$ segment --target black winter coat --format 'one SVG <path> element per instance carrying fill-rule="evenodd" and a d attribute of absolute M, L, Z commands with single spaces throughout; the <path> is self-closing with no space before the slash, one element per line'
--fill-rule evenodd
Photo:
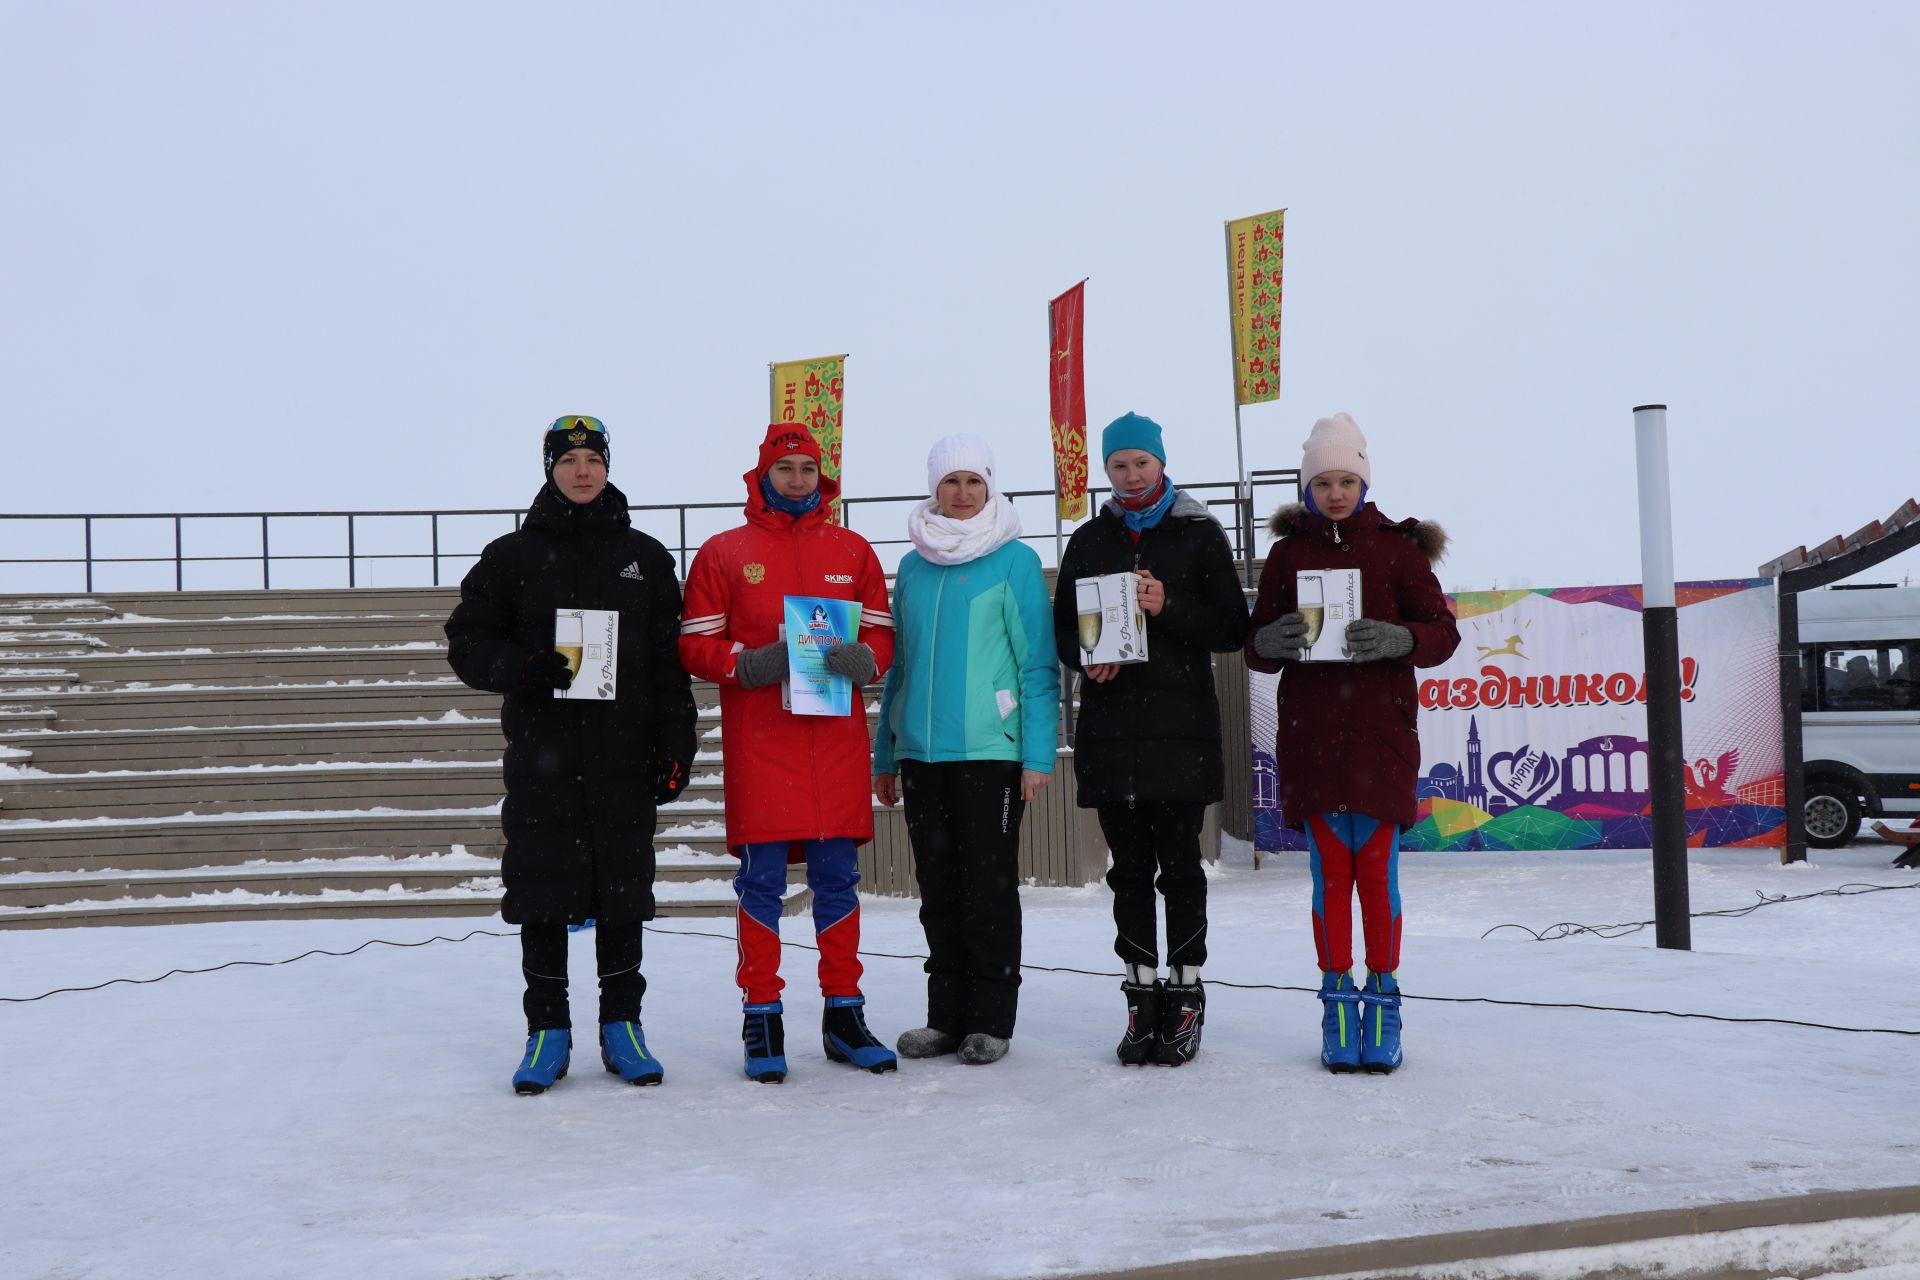
<path fill-rule="evenodd" d="M 1158 616 L 1147 617 L 1148 663 L 1121 666 L 1116 677 L 1102 684 L 1082 679 L 1074 756 L 1079 806 L 1092 807 L 1135 799 L 1210 804 L 1223 797 L 1221 726 L 1211 655 L 1240 649 L 1247 636 L 1248 609 L 1225 532 L 1198 501 L 1183 493 L 1157 526 L 1143 532 L 1137 543 L 1110 500 L 1096 517 L 1074 533 L 1064 554 L 1053 603 L 1057 650 L 1064 665 L 1080 671 L 1074 582 L 1079 578 L 1147 568 L 1166 586 L 1166 602 Z"/>
<path fill-rule="evenodd" d="M 626 498 L 611 484 L 592 504 L 576 505 L 548 485 L 542 488 L 519 531 L 490 542 L 461 585 L 462 599 L 446 623 L 451 666 L 473 688 L 504 694 L 505 769 L 503 918 L 510 923 L 647 920 L 654 916 L 654 774 L 665 760 L 690 768 L 695 750 L 696 711 L 688 676 L 677 657 L 681 595 L 672 557 L 657 540 L 631 527 Z M 552 648 L 556 608 L 614 610 L 620 613 L 617 696 L 612 702 L 569 701 L 520 683 L 534 653 Z"/>

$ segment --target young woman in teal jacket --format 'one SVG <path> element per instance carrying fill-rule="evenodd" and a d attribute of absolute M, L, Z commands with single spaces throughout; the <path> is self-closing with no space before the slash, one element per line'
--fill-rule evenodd
<path fill-rule="evenodd" d="M 896 1047 L 903 1058 L 930 1058 L 955 1052 L 968 1064 L 988 1064 L 1006 1055 L 1015 1020 L 1021 941 L 1018 850 L 1023 807 L 1049 782 L 1055 761 L 1059 688 L 1050 601 L 1037 554 L 1019 540 L 1020 525 L 1011 501 L 998 490 L 991 448 L 980 438 L 955 434 L 936 442 L 928 459 L 929 500 L 910 513 L 908 533 L 915 546 L 898 567 L 894 597 L 896 652 L 886 683 L 873 750 L 875 797 L 888 808 L 903 798 L 922 904 L 920 915 L 929 947 L 927 1025 L 902 1034 Z"/>

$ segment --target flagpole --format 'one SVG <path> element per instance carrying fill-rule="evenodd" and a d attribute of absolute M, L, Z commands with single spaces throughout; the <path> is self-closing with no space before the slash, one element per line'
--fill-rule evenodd
<path fill-rule="evenodd" d="M 1252 502 L 1245 464 L 1239 388 L 1240 358 L 1233 292 L 1236 277 L 1232 235 L 1232 220 L 1222 224 L 1229 281 L 1229 309 L 1231 384 L 1234 403 L 1234 429 L 1236 449 L 1236 500 L 1245 584 L 1250 588 L 1254 585 L 1252 562 L 1253 519 Z"/>

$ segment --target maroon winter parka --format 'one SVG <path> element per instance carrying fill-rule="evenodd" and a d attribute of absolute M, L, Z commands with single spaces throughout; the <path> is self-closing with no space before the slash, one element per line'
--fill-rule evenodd
<path fill-rule="evenodd" d="M 1283 821 L 1297 828 L 1315 813 L 1358 813 L 1405 828 L 1415 822 L 1419 754 L 1415 669 L 1443 664 L 1459 645 L 1459 629 L 1431 565 L 1445 552 L 1446 536 L 1438 525 L 1411 519 L 1392 523 L 1369 502 L 1338 524 L 1296 503 L 1279 509 L 1269 525 L 1276 538 L 1267 558 L 1251 620 L 1254 633 L 1295 608 L 1298 571 L 1356 567 L 1361 572 L 1362 616 L 1407 626 L 1415 645 L 1408 658 L 1366 663 L 1304 663 L 1261 658 L 1248 640 L 1245 653 L 1250 669 L 1280 674 L 1276 754 Z"/>

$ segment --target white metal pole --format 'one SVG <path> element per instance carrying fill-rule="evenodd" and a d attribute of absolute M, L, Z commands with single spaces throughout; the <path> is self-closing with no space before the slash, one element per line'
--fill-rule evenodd
<path fill-rule="evenodd" d="M 1671 608 L 1676 604 L 1666 414 L 1666 405 L 1641 405 L 1634 409 L 1638 482 L 1643 599 L 1644 607 Z"/>

